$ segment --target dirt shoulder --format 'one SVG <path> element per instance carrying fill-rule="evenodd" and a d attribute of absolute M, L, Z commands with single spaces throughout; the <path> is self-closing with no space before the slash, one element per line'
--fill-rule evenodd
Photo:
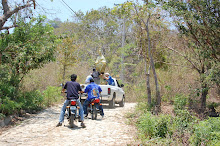
<path fill-rule="evenodd" d="M 104 106 L 104 110 L 105 116 L 103 120 L 99 114 L 97 120 L 85 119 L 86 128 L 81 128 L 80 123 L 75 121 L 76 128 L 69 128 L 66 117 L 64 123 L 61 127 L 55 127 L 58 122 L 60 111 L 62 105 L 55 106 L 45 110 L 42 112 L 24 121 L 20 124 L 2 132 L 0 136 L 0 145 L 36 145 L 86 145 L 107 145 L 111 146 L 124 145 L 137 145 L 135 141 L 136 130 L 135 127 L 126 124 L 127 120 L 125 117 L 125 113 L 134 110 L 135 103 L 126 103 L 124 107 L 118 107 L 117 105 L 115 109 L 109 109 L 108 106 Z"/>

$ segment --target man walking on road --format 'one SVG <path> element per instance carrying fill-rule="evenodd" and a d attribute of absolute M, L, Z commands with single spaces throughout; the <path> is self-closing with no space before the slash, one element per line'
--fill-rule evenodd
<path fill-rule="evenodd" d="M 63 94 L 66 88 L 67 92 L 67 96 L 62 108 L 61 111 L 59 119 L 59 124 L 58 122 L 57 127 L 62 125 L 62 124 L 64 120 L 64 116 L 66 109 L 66 107 L 69 103 L 71 99 L 77 99 L 77 103 L 79 106 L 80 107 L 79 112 L 81 120 L 81 125 L 84 129 L 86 127 L 84 123 L 83 124 L 84 119 L 83 114 L 84 113 L 83 108 L 80 101 L 78 94 L 79 93 L 83 93 L 82 89 L 81 88 L 79 83 L 77 81 L 76 83 L 77 76 L 76 74 L 72 74 L 71 77 L 71 81 L 66 82 L 66 85 L 65 83 L 63 90 L 62 88 L 62 92 Z"/>

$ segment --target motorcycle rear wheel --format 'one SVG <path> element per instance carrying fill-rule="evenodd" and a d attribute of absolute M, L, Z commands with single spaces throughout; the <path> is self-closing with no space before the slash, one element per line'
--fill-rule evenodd
<path fill-rule="evenodd" d="M 92 117 L 91 116 L 92 120 L 96 120 L 97 118 L 97 111 L 95 105 L 94 106 L 93 104 L 92 109 L 91 115 Z"/>
<path fill-rule="evenodd" d="M 71 128 L 75 127 L 74 126 L 74 116 L 75 115 L 71 114 L 69 120 L 70 129 Z"/>

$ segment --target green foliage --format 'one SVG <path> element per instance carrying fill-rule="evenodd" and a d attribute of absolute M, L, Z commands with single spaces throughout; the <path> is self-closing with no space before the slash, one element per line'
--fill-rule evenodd
<path fill-rule="evenodd" d="M 175 96 L 174 103 L 174 111 L 180 110 L 184 110 L 186 105 L 187 105 L 188 97 L 186 97 L 186 96 L 182 94 L 179 94 Z"/>
<path fill-rule="evenodd" d="M 58 55 L 57 54 L 57 59 L 60 63 L 62 66 L 62 76 L 63 78 L 62 83 L 65 79 L 65 76 L 67 68 L 71 67 L 72 66 L 78 61 L 80 60 L 75 58 L 77 58 L 77 53 L 76 53 L 79 47 L 80 46 L 76 45 L 76 38 L 75 40 L 74 36 L 70 37 L 69 36 L 65 36 L 58 45 L 57 51 Z"/>
<path fill-rule="evenodd" d="M 166 1 L 168 0 L 157 0 L 161 3 L 165 10 L 167 10 L 173 18 L 173 21 L 179 30 L 181 34 L 182 38 L 185 38 L 187 43 L 188 43 L 187 48 L 184 52 L 180 52 L 192 66 L 200 75 L 201 92 L 205 97 L 201 98 L 202 113 L 204 111 L 206 103 L 205 104 L 206 100 L 202 100 L 203 98 L 207 99 L 206 98 L 208 91 L 213 83 L 216 83 L 219 87 L 219 80 L 220 76 L 219 71 L 219 62 L 220 56 L 219 41 L 220 37 L 219 24 L 219 12 L 220 0 L 213 0 L 209 1 L 205 0 L 190 0 L 186 1 L 172 0 Z"/>
<path fill-rule="evenodd" d="M 197 118 L 191 114 L 188 110 L 176 110 L 175 113 L 176 115 L 173 120 L 173 124 L 172 127 L 175 131 L 180 132 L 180 134 L 184 133 L 184 131 L 188 131 L 186 130 L 190 131 L 194 123 L 195 124 L 197 122 Z"/>
<path fill-rule="evenodd" d="M 22 104 L 22 109 L 26 111 L 31 112 L 34 110 L 37 111 L 43 108 L 44 107 L 43 104 L 42 105 L 44 99 L 43 96 L 39 90 L 34 90 L 36 91 L 32 91 L 21 93 L 23 94 L 19 97 L 18 102 Z"/>
<path fill-rule="evenodd" d="M 214 63 L 211 69 L 209 71 L 209 75 L 207 79 L 207 82 L 210 80 L 217 84 L 218 85 L 220 85 L 220 71 L 219 73 L 220 67 L 220 62 L 219 62 L 215 64 Z"/>
<path fill-rule="evenodd" d="M 22 92 L 19 88 L 21 84 L 21 81 L 26 74 L 31 70 L 42 67 L 45 64 L 55 59 L 54 57 L 56 36 L 53 33 L 53 28 L 49 25 L 45 23 L 46 17 L 44 16 L 40 16 L 37 18 L 33 18 L 26 24 L 23 19 L 20 19 L 17 24 L 19 26 L 14 29 L 13 33 L 9 34 L 5 33 L 1 33 L 0 40 L 0 79 L 0 96 L 1 98 L 0 105 L 1 103 L 0 112 L 5 115 L 9 115 L 14 113 L 18 113 L 19 109 L 23 109 L 29 111 L 38 110 L 43 107 L 43 98 L 42 94 L 38 91 Z"/>
<path fill-rule="evenodd" d="M 10 71 L 8 66 L 4 65 L 0 65 L 0 79 L 1 77 L 0 84 L 0 95 L 2 98 L 6 96 L 9 97 L 11 97 L 13 99 L 15 98 L 17 91 L 18 81 L 15 79 L 17 78 L 15 78 L 9 74 Z"/>
<path fill-rule="evenodd" d="M 21 103 L 15 102 L 17 101 L 10 100 L 10 98 L 8 97 L 3 97 L 1 100 L 0 113 L 5 114 L 3 115 L 8 115 L 12 114 L 17 113 L 20 108 L 21 110 Z"/>
<path fill-rule="evenodd" d="M 44 23 L 46 18 L 47 17 L 41 16 L 37 17 L 39 18 L 33 18 L 27 23 L 26 23 L 22 20 L 20 20 L 18 24 L 20 27 L 15 28 L 13 33 L 11 34 L 3 34 L 0 38 L 0 46 L 2 46 L 0 49 L 0 54 L 2 54 L 1 60 L 2 64 L 6 64 L 10 67 L 11 73 L 15 75 L 13 76 L 17 76 L 21 77 L 29 72 L 30 70 L 42 67 L 43 65 L 44 64 L 49 62 L 50 61 L 54 60 L 54 54 L 55 48 L 54 43 L 56 38 L 53 34 L 53 28 L 49 25 Z"/>
<path fill-rule="evenodd" d="M 0 113 L 2 113 L 2 115 L 7 115 L 19 113 L 20 109 L 25 110 L 25 111 L 30 113 L 38 111 L 46 107 L 50 106 L 54 103 L 58 101 L 63 97 L 60 95 L 61 87 L 58 87 L 48 86 L 46 90 L 42 92 L 44 93 L 43 94 L 38 90 L 31 91 L 20 93 L 17 96 L 16 100 L 12 100 L 8 97 L 5 96 L 1 97 L 0 102 Z"/>
<path fill-rule="evenodd" d="M 6 117 L 5 116 L 5 115 L 1 113 L 0 114 L 0 120 Z"/>
<path fill-rule="evenodd" d="M 170 123 L 171 117 L 167 115 L 160 115 L 158 119 L 157 124 L 156 131 L 157 129 L 156 134 L 157 135 L 155 136 L 164 138 L 168 135 L 166 134 L 171 135 L 172 135 L 172 132 L 169 126 L 170 126 Z"/>
<path fill-rule="evenodd" d="M 183 134 L 184 136 L 184 133 L 188 133 L 192 132 L 192 128 L 198 121 L 199 120 L 188 111 L 186 110 L 176 110 L 175 115 L 175 116 L 159 114 L 161 115 L 154 115 L 147 111 L 148 106 L 146 102 L 140 102 L 136 108 L 135 115 L 133 114 L 129 114 L 132 115 L 131 118 L 139 118 L 135 122 L 139 132 L 139 137 L 145 145 L 147 143 L 151 144 L 155 143 L 156 144 L 160 143 L 163 145 L 169 143 L 178 142 L 180 139 L 180 142 Z"/>
<path fill-rule="evenodd" d="M 145 112 L 149 111 L 149 106 L 147 102 L 145 102 L 141 101 L 143 102 L 138 102 L 137 107 L 136 105 L 136 110 L 142 113 L 147 113 Z M 147 97 L 142 97 L 145 98 Z"/>
<path fill-rule="evenodd" d="M 169 85 L 165 85 L 164 89 L 165 87 L 165 93 L 163 95 L 162 99 L 163 101 L 168 102 L 172 100 L 172 94 L 171 96 L 172 91 L 172 87 Z"/>
<path fill-rule="evenodd" d="M 17 87 L 18 83 L 17 85 L 18 82 L 16 82 L 16 78 L 11 77 L 9 73 L 9 69 L 8 66 L 4 65 L 0 65 L 0 79 L 1 77 L 0 84 L 0 113 L 4 115 L 9 115 L 15 113 L 13 112 L 17 112 L 17 110 L 21 108 L 21 104 L 16 102 L 15 100 L 17 96 L 18 92 L 16 87 Z M 14 100 L 11 100 L 12 99 Z"/>
<path fill-rule="evenodd" d="M 149 112 L 146 112 L 138 119 L 137 124 L 138 130 L 140 131 L 140 135 L 141 139 L 149 139 L 158 137 L 163 138 L 164 138 L 168 135 L 172 135 L 172 132 L 170 128 L 169 127 L 171 119 L 171 117 L 167 115 L 162 115 L 158 116 L 158 117 L 153 115 Z"/>
<path fill-rule="evenodd" d="M 206 120 L 202 121 L 201 121 L 193 126 L 193 130 L 192 134 L 190 138 L 190 142 L 194 145 L 217 145 L 215 146 L 220 145 L 220 118 L 218 117 L 214 117 L 216 118 L 210 118 Z"/>
<path fill-rule="evenodd" d="M 43 91 L 44 100 L 43 102 L 45 106 L 50 106 L 55 102 L 56 102 L 62 98 L 61 93 L 61 87 L 48 86 L 46 90 Z"/>
<path fill-rule="evenodd" d="M 143 114 L 143 116 L 142 116 L 138 119 L 137 126 L 140 132 L 141 139 L 142 138 L 148 138 L 155 137 L 156 129 L 156 119 L 153 115 L 152 117 L 152 114 L 147 112 L 148 113 Z"/>

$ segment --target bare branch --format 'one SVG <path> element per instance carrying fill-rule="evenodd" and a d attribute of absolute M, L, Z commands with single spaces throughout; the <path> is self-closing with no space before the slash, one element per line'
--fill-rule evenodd
<path fill-rule="evenodd" d="M 10 12 L 10 6 L 9 8 L 8 1 L 6 0 L 2 0 L 3 12 L 3 14 L 6 14 L 9 10 Z"/>
<path fill-rule="evenodd" d="M 154 63 L 162 63 L 170 65 L 183 67 L 192 68 L 192 67 L 187 66 L 178 64 L 170 63 L 161 61 L 157 61 Z"/>
<path fill-rule="evenodd" d="M 18 27 L 18 25 L 14 24 L 16 25 L 13 25 L 5 27 L 0 28 L 0 30 L 7 30 L 11 28 Z"/>
<path fill-rule="evenodd" d="M 166 47 L 169 49 L 173 51 L 186 59 L 193 67 L 194 68 L 195 68 L 200 74 L 201 70 L 197 68 L 195 64 L 187 57 L 176 50 L 170 47 Z"/>
<path fill-rule="evenodd" d="M 5 28 L 7 29 L 7 27 L 3 27 L 4 25 L 11 16 L 16 13 L 25 8 L 29 7 L 34 3 L 29 3 L 29 2 L 28 0 L 27 4 L 20 6 L 19 6 L 12 10 L 10 10 L 8 4 L 7 5 L 7 0 L 3 0 L 2 3 L 4 7 L 3 10 L 4 10 L 4 14 L 1 16 L 0 17 L 0 30 L 4 30 L 2 29 Z"/>

